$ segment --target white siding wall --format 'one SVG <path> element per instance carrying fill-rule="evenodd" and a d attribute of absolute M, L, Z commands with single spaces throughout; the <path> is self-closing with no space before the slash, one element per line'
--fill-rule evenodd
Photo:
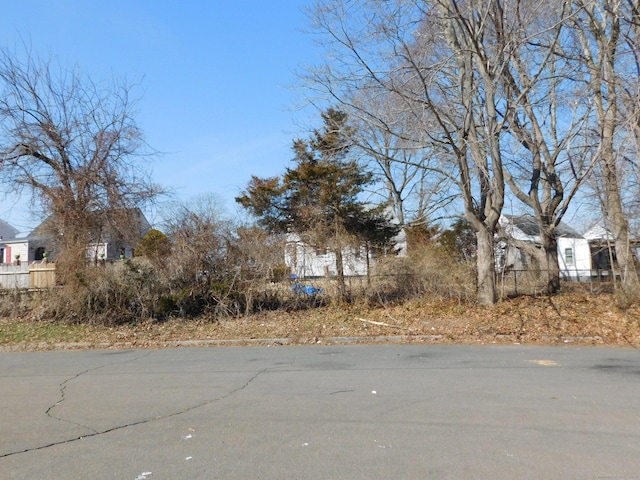
<path fill-rule="evenodd" d="M 560 237 L 558 240 L 558 258 L 560 266 L 561 275 L 571 278 L 589 277 L 591 268 L 591 254 L 588 241 L 582 238 L 570 238 Z M 569 248 L 573 258 L 568 258 L 567 255 Z"/>
<path fill-rule="evenodd" d="M 107 259 L 107 250 L 108 246 L 107 243 L 92 243 L 87 246 L 86 256 L 88 261 L 95 262 L 93 261 L 98 261 L 103 259 Z"/>
<path fill-rule="evenodd" d="M 285 250 L 285 263 L 299 278 L 318 277 L 323 277 L 327 275 L 334 276 L 337 274 L 336 269 L 336 257 L 334 252 L 319 253 L 316 249 L 301 242 L 297 236 L 289 235 L 287 239 L 287 244 Z M 343 250 L 343 268 L 345 276 L 363 276 L 367 274 L 367 266 L 366 251 L 364 247 L 357 253 L 353 247 L 348 247 Z"/>
<path fill-rule="evenodd" d="M 20 255 L 20 259 L 21 263 L 29 264 L 29 245 L 27 241 L 21 241 L 19 242 L 5 242 L 4 253 L 5 258 L 4 258 L 2 263 L 12 264 L 16 259 L 16 255 Z M 10 253 L 8 252 L 8 248 L 10 248 Z"/>

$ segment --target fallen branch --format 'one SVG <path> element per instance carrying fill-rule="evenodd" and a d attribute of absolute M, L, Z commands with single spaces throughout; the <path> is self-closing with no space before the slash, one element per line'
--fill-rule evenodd
<path fill-rule="evenodd" d="M 390 327 L 390 328 L 394 328 L 403 329 L 404 327 L 396 325 L 387 324 L 387 323 L 369 320 L 361 318 L 355 318 L 358 320 L 362 322 L 369 323 L 374 325 Z"/>
<path fill-rule="evenodd" d="M 387 316 L 392 320 L 395 322 L 398 322 L 398 320 L 392 316 L 388 313 L 387 312 Z"/>

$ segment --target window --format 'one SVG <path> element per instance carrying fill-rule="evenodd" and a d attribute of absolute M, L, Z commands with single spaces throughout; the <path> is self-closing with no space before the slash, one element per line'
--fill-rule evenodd
<path fill-rule="evenodd" d="M 571 248 L 565 248 L 565 258 L 566 264 L 567 266 L 571 266 L 575 265 L 574 254 L 573 249 Z"/>
<path fill-rule="evenodd" d="M 325 256 L 328 254 L 328 250 L 326 247 L 320 246 L 314 246 L 313 248 L 316 256 Z"/>

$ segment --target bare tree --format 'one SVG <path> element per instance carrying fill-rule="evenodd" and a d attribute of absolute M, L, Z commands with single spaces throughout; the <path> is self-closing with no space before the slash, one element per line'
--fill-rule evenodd
<path fill-rule="evenodd" d="M 638 1 L 601 0 L 595 1 L 573 0 L 575 34 L 580 42 L 580 60 L 583 64 L 583 75 L 588 97 L 594 108 L 593 130 L 598 141 L 593 153 L 598 162 L 598 178 L 602 193 L 604 215 L 615 242 L 615 249 L 622 280 L 622 291 L 630 298 L 637 297 L 640 292 L 640 284 L 631 249 L 628 219 L 623 208 L 621 187 L 622 181 L 620 168 L 619 143 L 621 129 L 626 125 L 634 133 L 637 117 L 638 83 Z M 627 105 L 631 107 L 625 119 L 620 119 L 621 97 L 626 91 L 628 100 Z"/>
<path fill-rule="evenodd" d="M 361 150 L 365 159 L 369 159 L 370 168 L 376 179 L 376 185 L 384 187 L 376 192 L 385 197 L 400 225 L 418 225 L 430 223 L 436 216 L 443 215 L 443 210 L 456 200 L 456 195 L 452 193 L 451 184 L 438 175 L 431 175 L 430 168 L 435 161 L 429 148 L 412 140 L 415 136 L 409 133 L 413 128 L 412 115 L 403 110 L 403 101 L 398 105 L 397 96 L 388 92 L 377 92 L 374 98 L 368 97 L 372 92 L 368 89 L 360 89 L 352 100 L 352 105 L 357 106 L 353 111 L 356 117 L 353 139 L 355 149 Z M 369 113 L 363 118 L 360 113 L 365 111 Z"/>
<path fill-rule="evenodd" d="M 463 2 L 444 0 L 425 2 L 402 0 L 387 1 L 367 0 L 356 2 L 326 0 L 318 3 L 312 14 L 316 31 L 323 33 L 331 62 L 323 67 L 309 70 L 306 79 L 311 87 L 328 95 L 351 111 L 356 109 L 363 120 L 385 121 L 376 111 L 362 108 L 353 100 L 357 91 L 370 88 L 372 98 L 381 92 L 394 96 L 406 115 L 411 117 L 412 129 L 401 132 L 389 127 L 388 132 L 401 138 L 414 148 L 418 146 L 429 150 L 432 163 L 429 168 L 430 175 L 456 186 L 464 207 L 466 217 L 476 232 L 478 248 L 477 263 L 477 300 L 483 304 L 494 304 L 497 298 L 494 253 L 494 235 L 504 202 L 505 185 L 503 173 L 501 139 L 506 115 L 499 109 L 504 105 L 500 75 L 509 57 L 500 52 L 493 23 L 485 20 L 491 15 L 502 18 L 500 3 L 495 1 Z"/>
<path fill-rule="evenodd" d="M 290 270 L 284 263 L 286 243 L 285 235 L 278 235 L 272 234 L 265 230 L 255 226 L 245 226 L 236 228 L 235 235 L 231 242 L 228 254 L 230 261 L 242 274 L 243 279 L 247 280 L 270 281 L 277 281 L 289 279 Z"/>
<path fill-rule="evenodd" d="M 625 81 L 623 85 L 623 118 L 627 120 L 627 126 L 631 137 L 635 140 L 634 145 L 636 162 L 635 166 L 638 171 L 638 158 L 640 158 L 640 3 L 636 0 L 625 0 L 623 10 L 624 14 L 622 20 L 624 28 L 624 36 L 626 51 L 624 64 L 628 64 L 627 74 L 623 78 Z"/>
<path fill-rule="evenodd" d="M 204 195 L 193 198 L 189 201 L 173 203 L 166 211 L 164 223 L 166 231 L 172 245 L 172 253 L 171 258 L 167 259 L 172 273 L 172 283 L 178 287 L 191 288 L 205 292 L 209 289 L 212 283 L 228 280 L 230 267 L 227 263 L 227 249 L 233 225 L 230 220 L 226 218 L 220 200 L 214 195 Z"/>
<path fill-rule="evenodd" d="M 122 223 L 132 220 L 126 212 L 154 198 L 160 191 L 150 180 L 143 154 L 147 151 L 142 134 L 133 116 L 134 102 L 131 97 L 133 86 L 117 84 L 101 86 L 74 69 L 63 68 L 42 60 L 29 52 L 24 60 L 7 51 L 0 51 L 0 164 L 2 174 L 0 181 L 6 193 L 29 193 L 41 212 L 50 215 L 49 228 L 61 245 L 59 261 L 83 262 L 91 229 L 102 214 L 111 220 L 119 219 L 121 232 L 127 229 Z"/>
<path fill-rule="evenodd" d="M 627 61 L 623 62 L 627 67 L 626 73 L 623 77 L 621 112 L 621 119 L 626 133 L 622 143 L 627 146 L 623 160 L 623 167 L 626 171 L 627 198 L 623 198 L 623 205 L 628 206 L 627 213 L 629 222 L 630 236 L 637 238 L 639 234 L 638 223 L 640 216 L 640 3 L 636 0 L 626 0 L 624 7 L 625 14 L 623 18 L 624 34 Z"/>
<path fill-rule="evenodd" d="M 589 109 L 580 104 L 583 97 L 575 94 L 579 87 L 574 80 L 578 67 L 566 50 L 573 51 L 576 45 L 568 31 L 567 20 L 572 13 L 566 2 L 540 0 L 535 2 L 505 3 L 500 16 L 489 15 L 487 21 L 493 23 L 501 53 L 508 57 L 498 79 L 503 84 L 506 140 L 502 143 L 506 182 L 514 195 L 533 212 L 538 226 L 541 248 L 527 248 L 547 277 L 547 292 L 554 293 L 560 290 L 560 272 L 557 247 L 556 230 L 574 197 L 590 172 L 594 162 L 589 160 L 582 140 Z"/>

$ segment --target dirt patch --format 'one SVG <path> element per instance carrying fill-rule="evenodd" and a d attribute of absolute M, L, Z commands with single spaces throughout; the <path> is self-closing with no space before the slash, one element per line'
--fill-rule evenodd
<path fill-rule="evenodd" d="M 493 307 L 470 306 L 453 301 L 437 299 L 407 302 L 401 305 L 381 307 L 347 306 L 332 306 L 301 311 L 283 312 L 262 312 L 247 316 L 215 320 L 204 318 L 196 320 L 173 319 L 163 322 L 147 322 L 142 324 L 113 327 L 48 323 L 27 318 L 0 320 L 0 350 L 9 351 L 102 348 L 157 348 L 171 346 L 236 344 L 298 344 L 350 342 L 386 342 L 477 343 L 564 344 L 569 343 L 640 347 L 640 307 L 636 306 L 623 310 L 616 308 L 613 296 L 608 294 L 567 293 L 552 297 L 522 297 L 504 301 Z"/>

